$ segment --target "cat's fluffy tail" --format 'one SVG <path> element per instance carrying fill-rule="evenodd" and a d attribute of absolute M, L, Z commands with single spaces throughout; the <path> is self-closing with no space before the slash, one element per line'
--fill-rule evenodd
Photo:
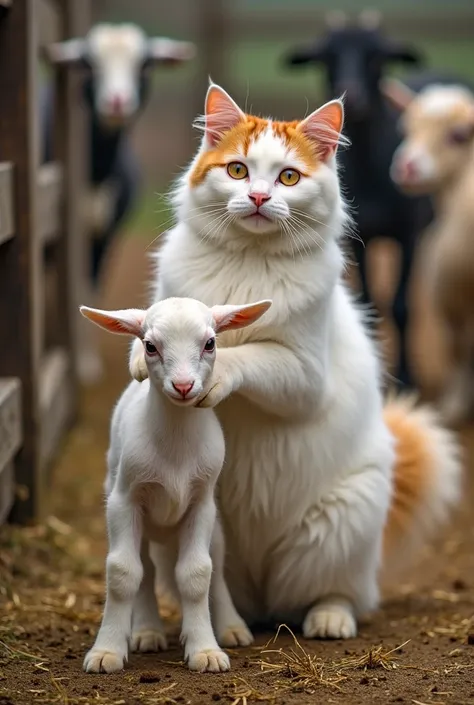
<path fill-rule="evenodd" d="M 458 502 L 461 496 L 462 476 L 461 450 L 454 434 L 441 426 L 433 410 L 425 406 L 415 408 L 415 399 L 401 397 L 387 402 L 384 411 L 385 421 L 396 441 L 396 456 L 393 495 L 388 520 L 385 528 L 382 573 L 382 583 L 389 583 L 408 567 L 417 550 L 439 530 L 449 517 L 450 511 Z"/>

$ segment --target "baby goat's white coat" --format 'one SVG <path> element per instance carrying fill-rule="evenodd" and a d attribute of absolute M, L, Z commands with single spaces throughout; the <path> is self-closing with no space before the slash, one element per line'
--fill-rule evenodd
<path fill-rule="evenodd" d="M 229 669 L 229 658 L 219 647 L 210 620 L 209 599 L 212 565 L 215 569 L 211 588 L 213 614 L 217 636 L 222 646 L 248 645 L 253 638 L 233 605 L 223 576 L 224 548 L 222 532 L 216 520 L 214 489 L 224 460 L 225 448 L 221 427 L 213 410 L 194 408 L 199 398 L 205 396 L 215 360 L 215 333 L 248 325 L 259 318 L 269 307 L 269 302 L 240 306 L 216 306 L 211 309 L 193 299 L 168 299 L 154 305 L 148 311 L 132 310 L 109 312 L 81 307 L 82 314 L 110 332 L 135 335 L 144 342 L 149 379 L 143 385 L 133 380 L 121 397 L 112 416 L 106 487 L 109 551 L 107 559 L 107 596 L 102 623 L 94 646 L 86 655 L 84 669 L 91 672 L 112 672 L 122 669 L 127 656 L 130 634 L 132 650 L 153 651 L 166 648 L 166 641 L 154 594 L 154 568 L 149 553 L 149 541 L 158 542 L 175 566 L 176 585 L 182 604 L 183 621 L 181 634 L 189 669 L 201 671 L 223 671 Z"/>

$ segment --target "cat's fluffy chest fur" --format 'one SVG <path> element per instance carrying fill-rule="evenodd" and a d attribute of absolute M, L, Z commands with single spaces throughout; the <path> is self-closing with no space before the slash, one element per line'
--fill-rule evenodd
<path fill-rule="evenodd" d="M 272 614 L 295 618 L 307 605 L 305 595 L 284 595 L 268 566 L 270 554 L 276 557 L 284 544 L 303 527 L 307 541 L 329 542 L 326 502 L 333 506 L 333 519 L 337 519 L 338 492 L 346 493 L 345 479 L 360 471 L 374 454 L 377 461 L 367 475 L 367 484 L 375 490 L 367 502 L 366 512 L 372 512 L 376 524 L 383 523 L 389 499 L 392 458 L 392 442 L 382 420 L 380 394 L 378 386 L 379 366 L 374 350 L 361 325 L 360 318 L 339 278 L 343 258 L 337 244 L 309 255 L 264 260 L 257 251 L 242 253 L 216 249 L 199 239 L 181 223 L 169 234 L 158 258 L 156 298 L 193 295 L 209 305 L 216 301 L 254 300 L 264 296 L 273 300 L 273 306 L 262 322 L 223 341 L 225 346 L 271 339 L 289 347 L 302 356 L 319 354 L 325 382 L 324 398 L 314 398 L 313 419 L 301 420 L 275 417 L 237 394 L 222 403 L 216 410 L 223 425 L 226 442 L 226 462 L 220 481 L 220 506 L 226 530 L 229 554 L 245 555 L 245 571 L 233 557 L 230 570 L 235 598 L 245 614 L 255 616 L 267 610 Z M 341 521 L 337 541 L 330 550 L 339 552 L 354 528 Z M 285 575 L 287 554 L 283 551 L 281 560 L 273 560 L 273 569 Z M 248 604 L 243 603 L 250 584 L 257 585 Z M 241 584 L 245 573 L 249 578 L 246 585 Z M 277 384 L 278 380 L 272 380 L 269 369 L 269 384 Z M 367 439 L 369 427 L 374 438 Z"/>

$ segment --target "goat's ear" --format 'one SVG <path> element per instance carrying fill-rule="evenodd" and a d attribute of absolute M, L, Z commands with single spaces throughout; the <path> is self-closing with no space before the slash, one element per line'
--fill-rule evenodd
<path fill-rule="evenodd" d="M 219 141 L 224 134 L 236 126 L 245 119 L 245 115 L 232 98 L 228 95 L 226 91 L 216 84 L 211 82 L 205 100 L 204 131 L 207 144 L 209 148 L 213 148 Z"/>
<path fill-rule="evenodd" d="M 216 333 L 220 333 L 228 330 L 232 330 L 245 327 L 255 322 L 269 309 L 272 304 L 272 300 L 261 300 L 263 301 L 245 305 L 218 305 L 211 308 Z"/>
<path fill-rule="evenodd" d="M 374 8 L 366 8 L 359 13 L 358 21 L 358 25 L 363 29 L 371 31 L 375 31 L 381 27 L 382 21 L 382 15 L 380 11 Z"/>
<path fill-rule="evenodd" d="M 326 55 L 325 46 L 324 44 L 315 44 L 317 45 L 303 47 L 294 50 L 283 56 L 283 66 L 295 66 L 324 61 Z"/>
<path fill-rule="evenodd" d="M 404 44 L 393 41 L 385 40 L 383 49 L 386 61 L 399 62 L 415 65 L 419 65 L 423 63 L 424 58 L 422 53 L 412 45 Z"/>
<path fill-rule="evenodd" d="M 84 58 L 86 50 L 86 41 L 82 38 L 75 38 L 60 42 L 52 43 L 43 47 L 42 53 L 49 62 L 58 65 L 72 65 L 81 63 Z"/>
<path fill-rule="evenodd" d="M 100 327 L 112 333 L 126 335 L 133 335 L 141 339 L 143 338 L 143 330 L 142 326 L 146 314 L 146 310 L 134 309 L 129 309 L 113 311 L 107 311 L 81 306 L 80 309 L 81 314 Z"/>
<path fill-rule="evenodd" d="M 341 100 L 334 100 L 327 103 L 300 122 L 297 129 L 304 134 L 307 138 L 316 143 L 319 152 L 323 161 L 327 161 L 335 152 L 342 140 L 341 133 L 343 125 L 344 115 L 343 104 Z"/>
<path fill-rule="evenodd" d="M 147 42 L 147 60 L 151 63 L 163 63 L 172 65 L 181 63 L 195 58 L 196 54 L 196 48 L 194 44 L 189 42 L 179 41 L 167 38 L 156 37 L 154 38 L 149 38 Z"/>
<path fill-rule="evenodd" d="M 342 10 L 336 10 L 329 10 L 325 15 L 325 23 L 329 30 L 341 30 L 347 27 L 349 20 L 346 12 Z"/>
<path fill-rule="evenodd" d="M 394 78 L 389 77 L 380 80 L 379 88 L 382 94 L 396 109 L 402 112 L 406 109 L 415 97 L 416 93 L 413 91 L 401 81 Z"/>

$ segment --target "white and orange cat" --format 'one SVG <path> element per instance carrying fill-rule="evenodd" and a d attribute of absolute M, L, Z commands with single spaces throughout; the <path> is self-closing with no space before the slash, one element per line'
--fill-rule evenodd
<path fill-rule="evenodd" d="M 334 100 L 302 120 L 289 123 L 266 120 L 245 114 L 221 87 L 211 84 L 206 99 L 203 140 L 197 154 L 173 194 L 177 225 L 169 232 L 157 258 L 155 300 L 171 296 L 196 297 L 207 304 L 247 302 L 271 297 L 274 305 L 253 328 L 221 335 L 212 387 L 200 405 L 216 407 L 226 435 L 226 463 L 221 477 L 219 501 L 227 542 L 227 575 L 235 605 L 249 623 L 268 619 L 302 623 L 305 637 L 344 638 L 356 636 L 358 616 L 378 605 L 380 580 L 405 566 L 413 550 L 447 519 L 448 511 L 460 497 L 461 469 L 458 447 L 449 432 L 441 428 L 432 412 L 402 400 L 382 404 L 381 367 L 374 343 L 367 334 L 362 315 L 342 281 L 344 258 L 341 248 L 347 218 L 337 175 L 336 154 L 343 124 L 343 104 Z M 144 375 L 143 345 L 133 346 L 130 363 L 132 375 L 141 380 Z"/>

